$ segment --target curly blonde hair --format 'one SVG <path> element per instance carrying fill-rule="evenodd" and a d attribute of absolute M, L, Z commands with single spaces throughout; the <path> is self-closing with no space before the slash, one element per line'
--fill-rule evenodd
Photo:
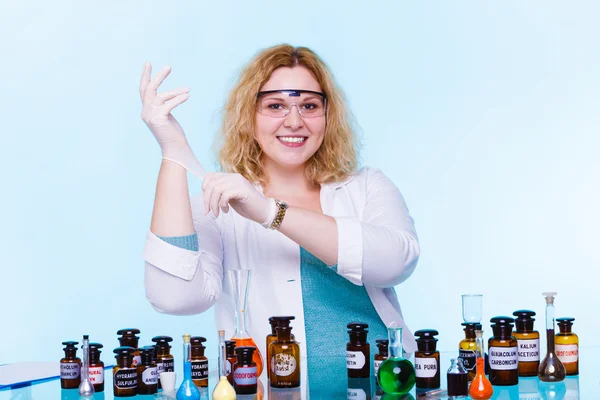
<path fill-rule="evenodd" d="M 343 93 L 335 84 L 333 76 L 324 62 L 311 49 L 304 47 L 294 47 L 288 44 L 282 44 L 261 50 L 242 71 L 238 80 L 231 92 L 225 106 L 222 125 L 217 144 L 219 165 L 223 171 L 239 173 L 251 182 L 259 182 L 264 185 L 268 182 L 262 162 L 263 153 L 255 137 L 255 118 L 257 103 L 257 94 L 262 86 L 269 80 L 273 71 L 281 67 L 289 67 L 302 66 L 309 70 L 327 97 L 326 129 L 323 142 L 314 155 L 307 161 L 306 172 L 307 178 L 316 185 L 344 180 L 357 169 L 358 147 L 354 130 L 350 122 L 351 116 L 347 108 Z"/>

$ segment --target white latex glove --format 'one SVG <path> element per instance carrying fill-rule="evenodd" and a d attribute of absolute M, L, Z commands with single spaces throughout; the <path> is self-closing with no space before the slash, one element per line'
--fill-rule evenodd
<path fill-rule="evenodd" d="M 178 163 L 202 180 L 205 174 L 204 169 L 192 151 L 188 143 L 183 130 L 175 118 L 171 115 L 171 111 L 189 98 L 189 88 L 181 88 L 158 94 L 157 90 L 160 85 L 169 74 L 171 70 L 170 66 L 165 66 L 150 80 L 152 65 L 148 61 L 144 66 L 140 84 L 140 95 L 143 106 L 141 117 L 153 134 L 161 148 L 163 158 Z"/>
<path fill-rule="evenodd" d="M 204 202 L 206 213 L 210 213 L 214 218 L 218 217 L 220 209 L 226 214 L 229 210 L 229 206 L 233 207 L 235 211 L 244 217 L 254 221 L 266 227 L 271 224 L 277 212 L 277 208 L 274 199 L 268 198 L 262 195 L 253 184 L 241 175 L 236 173 L 207 173 L 204 179 L 202 187 L 204 194 Z"/>

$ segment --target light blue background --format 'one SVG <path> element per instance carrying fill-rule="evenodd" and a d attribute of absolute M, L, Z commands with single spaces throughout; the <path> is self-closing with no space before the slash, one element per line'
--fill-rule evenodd
<path fill-rule="evenodd" d="M 526 307 L 540 312 L 537 329 L 544 331 L 542 290 L 558 290 L 557 316 L 572 315 L 583 343 L 591 343 L 600 327 L 596 310 L 596 291 L 600 261 L 597 242 L 600 217 L 598 106 L 600 53 L 597 2 L 502 1 L 420 2 L 299 2 L 177 1 L 86 2 L 3 1 L 0 11 L 0 89 L 2 195 L 0 199 L 1 310 L 0 363 L 30 360 L 59 360 L 63 340 L 79 339 L 84 332 L 105 345 L 104 361 L 111 362 L 118 328 L 139 327 L 144 345 L 158 334 L 174 335 L 176 356 L 183 332 L 207 336 L 210 355 L 217 341 L 212 312 L 186 318 L 157 314 L 144 298 L 142 249 L 149 224 L 160 157 L 158 145 L 140 118 L 138 84 L 143 62 L 149 60 L 156 70 L 169 63 L 173 70 L 162 89 L 191 86 L 191 99 L 175 111 L 198 157 L 210 170 L 215 168 L 211 145 L 220 121 L 220 110 L 239 70 L 259 49 L 282 42 L 313 47 L 330 66 L 347 96 L 363 133 L 362 164 L 381 168 L 394 180 L 406 197 L 420 236 L 423 254 L 415 274 L 398 289 L 406 320 L 414 330 L 429 327 L 440 330 L 440 349 L 453 350 L 462 336 L 460 294 L 468 291 L 484 293 L 484 324 L 489 335 L 489 318 Z M 197 194 L 200 183 L 191 177 L 192 191 Z"/>

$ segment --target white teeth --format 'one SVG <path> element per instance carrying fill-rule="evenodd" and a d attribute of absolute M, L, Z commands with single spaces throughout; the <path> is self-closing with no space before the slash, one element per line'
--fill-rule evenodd
<path fill-rule="evenodd" d="M 285 142 L 294 143 L 300 143 L 302 142 L 307 138 L 303 137 L 279 137 L 280 140 Z"/>

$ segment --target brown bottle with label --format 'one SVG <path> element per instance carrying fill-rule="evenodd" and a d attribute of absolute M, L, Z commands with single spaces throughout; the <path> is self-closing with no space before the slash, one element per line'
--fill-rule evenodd
<path fill-rule="evenodd" d="M 293 316 L 273 316 L 269 318 L 269 323 L 271 327 L 271 334 L 267 335 L 266 340 L 266 345 L 265 350 L 266 348 L 267 354 L 266 363 L 269 364 L 271 359 L 271 355 L 269 354 L 269 350 L 270 344 L 277 340 L 277 335 L 276 328 L 280 326 L 285 326 L 289 327 L 291 320 L 294 320 L 296 318 Z M 294 336 L 292 333 L 291 339 L 294 340 Z"/>
<path fill-rule="evenodd" d="M 440 388 L 440 353 L 436 349 L 436 345 L 437 339 L 434 337 L 440 334 L 437 330 L 429 329 L 417 330 L 414 334 L 417 338 L 416 340 L 418 349 L 415 353 L 416 387 L 419 389 L 435 389 Z"/>
<path fill-rule="evenodd" d="M 192 380 L 197 387 L 201 388 L 208 387 L 209 367 L 208 362 L 208 358 L 204 356 L 205 351 L 205 347 L 203 344 L 207 340 L 203 337 L 195 336 L 190 338 L 191 352 L 191 358 Z"/>
<path fill-rule="evenodd" d="M 516 329 L 513 335 L 517 340 L 518 344 L 518 372 L 519 376 L 524 377 L 537 376 L 540 362 L 540 337 L 539 332 L 534 330 L 534 320 L 533 316 L 537 315 L 534 311 L 526 310 L 519 310 L 514 312 Z"/>
<path fill-rule="evenodd" d="M 294 388 L 300 386 L 300 349 L 298 343 L 291 338 L 291 327 L 285 326 L 280 326 L 276 328 L 277 334 L 277 340 L 270 345 L 269 352 L 271 355 L 269 373 L 269 378 L 271 387 L 280 388 Z"/>
<path fill-rule="evenodd" d="M 565 368 L 567 376 L 574 376 L 579 374 L 579 359 L 578 355 L 579 345 L 578 336 L 572 332 L 572 326 L 575 319 L 571 317 L 564 317 L 562 318 L 557 318 L 556 320 L 558 324 L 560 332 L 555 335 L 555 352 L 558 358 L 563 364 Z"/>
<path fill-rule="evenodd" d="M 127 346 L 135 348 L 132 364 L 133 367 L 137 366 L 141 361 L 140 353 L 138 349 L 139 339 L 136 335 L 140 333 L 140 330 L 136 328 L 125 328 L 117 331 L 117 335 L 121 335 L 118 338 L 120 346 Z"/>
<path fill-rule="evenodd" d="M 357 322 L 350 322 L 347 326 L 350 339 L 346 347 L 347 376 L 350 378 L 368 378 L 370 375 L 370 346 L 367 340 L 368 329 L 369 325 L 365 323 Z"/>
<path fill-rule="evenodd" d="M 96 393 L 104 391 L 104 363 L 100 360 L 101 348 L 103 348 L 103 345 L 99 343 L 90 343 L 89 346 L 90 361 L 89 370 L 89 377 L 92 384 Z"/>
<path fill-rule="evenodd" d="M 387 339 L 377 339 L 376 344 L 378 349 L 378 353 L 374 357 L 374 373 L 377 384 L 378 382 L 378 371 L 381 364 L 384 361 L 388 358 L 388 354 L 389 340 Z"/>
<path fill-rule="evenodd" d="M 257 370 L 257 364 L 252 360 L 253 354 L 256 349 L 255 347 L 247 346 L 242 346 L 235 349 L 237 360 L 233 367 L 233 372 L 234 386 L 236 394 L 256 394 L 258 389 Z"/>
<path fill-rule="evenodd" d="M 172 337 L 166 336 L 157 336 L 152 338 L 153 342 L 157 344 L 155 345 L 156 351 L 156 361 L 158 370 L 158 375 L 160 378 L 160 373 L 165 372 L 174 372 L 174 358 L 170 351 L 171 347 L 169 343 L 173 341 Z M 158 389 L 161 389 L 161 384 L 159 379 L 158 384 Z"/>
<path fill-rule="evenodd" d="M 516 338 L 512 335 L 512 331 L 514 319 L 509 317 L 501 316 L 490 319 L 493 335 L 488 341 L 488 349 L 490 370 L 489 373 L 489 380 L 492 385 L 505 386 L 518 385 L 518 343 Z"/>
<path fill-rule="evenodd" d="M 154 394 L 158 392 L 158 380 L 159 378 L 157 365 L 155 359 L 155 352 L 156 350 L 154 346 L 147 346 L 138 349 L 142 361 L 136 366 L 138 377 L 137 394 L 143 395 Z"/>
<path fill-rule="evenodd" d="M 61 343 L 66 346 L 64 349 L 65 357 L 60 360 L 60 367 L 61 389 L 78 389 L 81 382 L 81 359 L 76 356 L 78 342 L 74 341 L 66 341 Z"/>
<path fill-rule="evenodd" d="M 463 368 L 467 371 L 469 381 L 473 380 L 476 374 L 476 336 L 475 331 L 483 329 L 481 323 L 463 323 L 460 325 L 464 326 L 465 338 L 459 342 L 459 359 L 461 360 Z"/>
<path fill-rule="evenodd" d="M 131 366 L 136 349 L 129 346 L 124 346 L 114 349 L 116 364 L 113 368 L 113 391 L 114 397 L 130 397 L 135 396 L 138 382 L 137 369 Z"/>
<path fill-rule="evenodd" d="M 236 342 L 232 340 L 226 340 L 225 343 L 226 351 L 226 355 L 225 368 L 227 375 L 227 379 L 232 386 L 234 384 L 233 377 L 233 367 L 237 361 L 237 358 L 235 352 Z"/>

